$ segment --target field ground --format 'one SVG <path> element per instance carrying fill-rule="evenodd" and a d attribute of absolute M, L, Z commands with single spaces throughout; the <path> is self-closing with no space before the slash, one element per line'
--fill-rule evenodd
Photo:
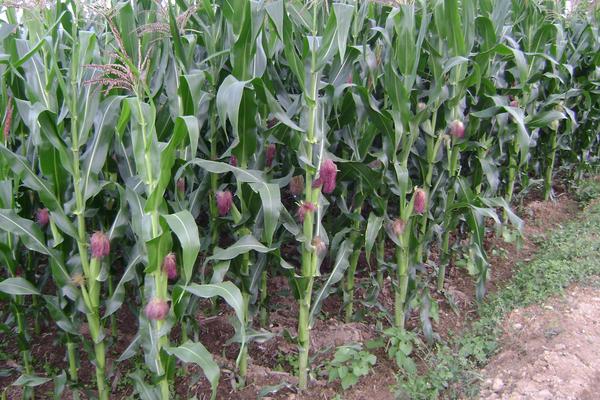
<path fill-rule="evenodd" d="M 565 295 L 556 297 L 542 304 L 515 310 L 509 314 L 504 325 L 505 333 L 501 340 L 502 349 L 490 362 L 483 372 L 484 380 L 481 398 L 486 400 L 507 399 L 537 399 L 541 400 L 564 399 L 592 400 L 597 398 L 600 391 L 600 358 L 597 351 L 600 345 L 600 282 L 596 281 L 591 285 L 581 286 L 575 285 L 567 289 Z"/>
<path fill-rule="evenodd" d="M 338 382 L 328 384 L 323 361 L 331 357 L 334 346 L 357 342 L 365 344 L 380 336 L 376 328 L 379 323 L 387 324 L 385 313 L 367 309 L 364 302 L 356 308 L 361 321 L 343 323 L 340 310 L 342 299 L 332 295 L 323 307 L 324 318 L 317 321 L 313 331 L 313 381 L 309 392 L 301 395 L 293 390 L 296 380 L 292 368 L 296 347 L 286 338 L 286 332 L 295 335 L 296 304 L 284 279 L 271 279 L 274 296 L 269 329 L 277 335 L 267 342 L 252 345 L 247 388 L 240 391 L 233 390 L 233 369 L 238 347 L 226 344 L 233 331 L 227 320 L 229 313 L 224 305 L 222 314 L 198 316 L 202 330 L 200 339 L 215 356 L 222 368 L 218 399 L 255 399 L 261 393 L 265 399 L 340 399 L 344 400 L 447 397 L 516 398 L 591 399 L 599 388 L 600 364 L 597 353 L 600 336 L 597 329 L 600 318 L 600 284 L 572 286 L 561 296 L 562 288 L 600 273 L 600 204 L 594 202 L 582 210 L 581 200 L 588 200 L 598 192 L 599 181 L 589 182 L 592 193 L 580 190 L 577 195 L 562 194 L 549 203 L 529 198 L 517 209 L 526 222 L 522 243 L 518 246 L 491 235 L 487 242 L 492 264 L 492 278 L 487 288 L 489 293 L 482 305 L 475 302 L 472 279 L 462 268 L 452 268 L 446 288 L 448 299 L 441 297 L 440 318 L 433 329 L 441 335 L 442 343 L 434 349 L 424 345 L 415 352 L 418 366 L 418 375 L 398 377 L 396 364 L 388 358 L 384 347 L 371 350 L 378 358 L 372 373 L 348 390 L 342 392 Z M 55 328 L 51 326 L 32 338 L 35 369 L 40 374 L 54 375 L 66 367 L 64 352 L 54 340 Z M 181 399 L 210 397 L 210 386 L 204 378 L 193 379 L 197 372 L 191 367 L 176 380 L 175 390 Z M 134 320 L 124 306 L 118 315 L 118 336 L 111 347 L 111 359 L 115 360 L 129 343 L 136 330 Z M 127 398 L 132 392 L 131 383 L 126 377 L 133 364 L 144 362 L 135 358 L 115 366 L 111 381 L 118 398 Z M 3 335 L 0 345 L 0 368 L 9 370 L 19 352 L 14 338 Z M 12 375 L 0 377 L 0 387 L 7 387 L 8 399 L 19 398 L 19 388 L 7 386 L 18 376 L 14 370 Z M 394 294 L 388 282 L 379 295 L 379 304 L 391 310 Z M 93 388 L 93 368 L 82 358 L 81 378 L 87 388 Z M 52 385 L 48 384 L 37 389 L 38 398 L 51 398 Z M 369 277 L 363 276 L 358 297 L 367 297 Z M 408 325 L 419 326 L 418 315 L 413 315 Z M 489 365 L 478 372 L 479 367 L 486 364 L 490 356 Z"/>

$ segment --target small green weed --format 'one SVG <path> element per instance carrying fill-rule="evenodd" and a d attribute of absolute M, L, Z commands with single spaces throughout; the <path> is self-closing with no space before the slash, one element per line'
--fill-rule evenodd
<path fill-rule="evenodd" d="M 413 352 L 414 347 L 422 344 L 416 334 L 412 332 L 400 329 L 396 327 L 392 327 L 383 331 L 384 336 L 387 337 L 388 342 L 387 347 L 388 356 L 396 362 L 397 366 L 409 376 L 416 374 L 417 370 L 416 365 L 410 356 Z"/>
<path fill-rule="evenodd" d="M 575 197 L 578 202 L 583 206 L 587 205 L 593 200 L 600 197 L 600 180 L 589 179 L 581 182 L 575 189 Z"/>
<path fill-rule="evenodd" d="M 357 383 L 360 377 L 364 376 L 369 374 L 370 370 L 375 364 L 377 360 L 376 356 L 362 349 L 362 345 L 358 344 L 337 347 L 333 360 L 327 363 L 326 367 L 329 377 L 329 383 L 339 379 L 342 387 L 345 390 Z"/>
<path fill-rule="evenodd" d="M 287 371 L 297 375 L 298 353 L 285 353 L 279 352 L 276 356 L 276 361 L 275 370 L 282 372 Z"/>

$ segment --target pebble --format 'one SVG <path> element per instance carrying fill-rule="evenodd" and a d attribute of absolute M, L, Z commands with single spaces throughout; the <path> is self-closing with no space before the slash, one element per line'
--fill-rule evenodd
<path fill-rule="evenodd" d="M 552 393 L 549 390 L 545 389 L 540 391 L 539 391 L 536 397 L 537 399 L 544 400 L 550 400 L 554 399 L 554 397 Z"/>
<path fill-rule="evenodd" d="M 497 393 L 498 392 L 500 392 L 504 387 L 504 382 L 499 378 L 495 378 L 492 385 L 492 390 Z"/>
<path fill-rule="evenodd" d="M 523 325 L 519 323 L 515 323 L 513 326 L 513 327 L 515 330 L 519 330 L 523 328 Z"/>

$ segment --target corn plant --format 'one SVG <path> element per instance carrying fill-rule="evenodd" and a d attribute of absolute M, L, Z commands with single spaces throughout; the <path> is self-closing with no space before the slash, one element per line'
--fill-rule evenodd
<path fill-rule="evenodd" d="M 355 321 L 363 305 L 373 305 L 389 280 L 395 301 L 388 318 L 400 336 L 410 335 L 406 322 L 417 310 L 426 339 L 432 341 L 437 308 L 432 289 L 444 293 L 449 265 L 463 266 L 473 278 L 478 299 L 484 295 L 491 268 L 485 249 L 485 234 L 492 229 L 511 240 L 514 232 L 500 227 L 523 225 L 509 207 L 516 196 L 538 183 L 548 199 L 558 170 L 579 179 L 599 161 L 599 10 L 586 2 L 566 13 L 564 2 L 534 1 L 442 0 L 393 3 L 318 0 L 232 1 L 210 0 L 77 2 L 62 0 L 53 3 L 12 1 L 0 4 L 0 232 L 1 293 L 11 315 L 5 326 L 19 338 L 23 395 L 32 398 L 35 384 L 48 381 L 33 370 L 30 344 L 34 333 L 55 322 L 67 355 L 68 373 L 56 377 L 57 387 L 66 382 L 77 397 L 84 387 L 77 370 L 93 364 L 97 398 L 112 398 L 113 365 L 141 354 L 145 363 L 127 376 L 140 398 L 172 398 L 178 363 L 196 363 L 210 382 L 214 399 L 220 377 L 220 368 L 200 340 L 198 316 L 217 313 L 225 302 L 235 331 L 237 387 L 245 386 L 252 353 L 250 342 L 269 340 L 270 277 L 285 275 L 298 305 L 297 331 L 299 388 L 309 387 L 310 333 L 327 296 L 342 294 L 341 319 Z M 115 361 L 107 350 L 119 336 L 119 316 L 130 313 L 137 322 L 137 335 Z M 366 299 L 357 299 L 357 280 L 375 282 Z M 361 268 L 363 253 L 369 270 Z"/>

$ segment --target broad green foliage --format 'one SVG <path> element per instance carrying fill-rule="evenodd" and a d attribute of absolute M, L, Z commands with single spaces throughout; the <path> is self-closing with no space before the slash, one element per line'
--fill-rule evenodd
<path fill-rule="evenodd" d="M 367 351 L 363 350 L 361 345 L 348 345 L 337 348 L 335 352 L 334 357 L 327 365 L 328 375 L 329 382 L 339 380 L 343 389 L 346 389 L 358 383 L 359 378 L 366 375 L 370 372 L 371 367 L 375 365 L 377 357 Z"/>
<path fill-rule="evenodd" d="M 406 339 L 405 322 L 412 312 L 418 312 L 425 337 L 431 342 L 437 337 L 431 326 L 439 310 L 430 291 L 444 291 L 447 266 L 464 266 L 472 276 L 480 299 L 491 272 L 483 242 L 489 229 L 501 229 L 507 238 L 515 237 L 523 222 L 509 209 L 514 193 L 542 181 L 546 198 L 552 196 L 552 177 L 559 167 L 579 178 L 598 163 L 600 104 L 600 10 L 576 10 L 565 16 L 561 2 L 537 1 L 447 0 L 400 2 L 394 6 L 368 1 L 232 0 L 110 1 L 108 6 L 61 0 L 36 6 L 19 1 L 0 6 L 0 297 L 9 304 L 21 345 L 23 368 L 18 383 L 29 388 L 45 382 L 31 367 L 26 320 L 31 314 L 36 332 L 47 315 L 55 322 L 67 350 L 68 374 L 55 377 L 56 387 L 78 389 L 78 368 L 86 358 L 94 363 L 98 398 L 111 398 L 113 364 L 137 356 L 145 362 L 128 376 L 140 398 L 168 398 L 180 363 L 198 364 L 216 393 L 220 370 L 198 335 L 198 317 L 227 306 L 236 333 L 230 340 L 241 344 L 237 360 L 238 385 L 244 385 L 251 341 L 269 339 L 268 324 L 270 278 L 285 275 L 298 305 L 297 335 L 299 387 L 309 386 L 310 333 L 326 298 L 342 289 L 346 321 L 356 319 L 355 276 L 373 279 L 366 306 L 376 304 L 379 291 L 390 276 L 395 299 L 393 336 Z M 118 360 L 106 360 L 118 334 L 116 314 L 133 312 L 139 331 Z M 394 354 L 403 369 L 411 369 L 409 349 Z M 386 257 L 386 244 L 394 246 L 394 257 Z M 74 351 L 84 343 L 86 355 Z M 363 270 L 362 253 L 370 268 Z"/>

